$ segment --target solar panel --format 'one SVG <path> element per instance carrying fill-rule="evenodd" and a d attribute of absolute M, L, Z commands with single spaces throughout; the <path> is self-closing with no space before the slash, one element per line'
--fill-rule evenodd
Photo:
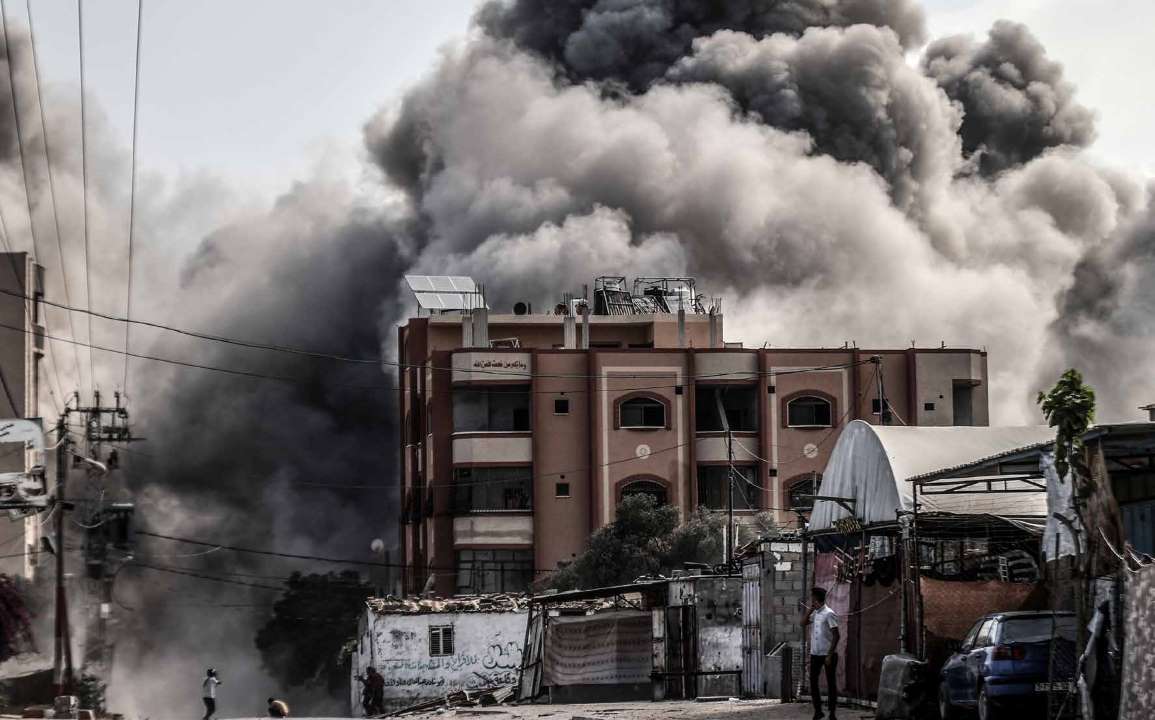
<path fill-rule="evenodd" d="M 440 276 L 406 275 L 405 280 L 415 295 L 420 307 L 424 309 L 441 311 L 469 309 L 485 306 L 484 300 L 479 296 L 477 285 L 472 278 L 464 276 Z"/>

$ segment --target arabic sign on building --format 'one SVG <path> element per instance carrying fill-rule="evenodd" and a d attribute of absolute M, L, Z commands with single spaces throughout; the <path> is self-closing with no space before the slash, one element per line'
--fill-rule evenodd
<path fill-rule="evenodd" d="M 531 357 L 529 353 L 466 352 L 454 353 L 452 364 L 454 382 L 482 382 L 486 381 L 513 382 L 529 382 L 531 367 Z"/>

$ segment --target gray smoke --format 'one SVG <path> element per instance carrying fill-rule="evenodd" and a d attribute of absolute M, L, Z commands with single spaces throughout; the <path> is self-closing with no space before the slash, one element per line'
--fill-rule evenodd
<path fill-rule="evenodd" d="M 905 58 L 924 38 L 922 10 L 913 0 L 513 2 L 483 6 L 474 33 L 449 48 L 424 80 L 365 124 L 368 169 L 384 181 L 365 195 L 320 178 L 292 186 L 271 210 L 230 207 L 209 184 L 172 188 L 145 199 L 142 219 L 139 315 L 209 332 L 353 355 L 392 354 L 396 325 L 411 307 L 399 281 L 404 272 L 467 273 L 486 283 L 497 311 L 520 299 L 545 307 L 600 274 L 692 274 L 710 294 L 725 296 L 727 337 L 760 346 L 947 344 L 989 348 L 995 423 L 1038 422 L 1031 398 L 1065 365 L 1077 364 L 1099 390 L 1105 416 L 1133 414 L 1134 397 L 1155 396 L 1155 381 L 1140 370 L 1152 351 L 1150 199 L 1133 177 L 1088 163 L 1078 152 L 1093 136 L 1092 117 L 1025 29 L 1000 23 L 985 44 L 954 38 L 931 45 L 919 67 Z M 396 481 L 394 402 L 390 393 L 363 387 L 394 382 L 377 369 L 218 345 L 134 330 L 134 349 L 297 380 L 263 380 L 135 361 L 130 394 L 150 455 L 122 457 L 143 524 L 162 532 L 326 555 L 362 555 L 372 537 L 395 538 L 396 493 L 387 489 L 319 489 L 309 483 L 388 486 Z M 129 712 L 195 711 L 195 678 L 211 663 L 267 696 L 250 637 L 264 616 L 258 607 L 218 623 L 222 599 L 264 601 L 261 591 L 173 577 L 164 582 L 139 571 L 118 590 L 134 613 L 114 691 Z M 147 542 L 140 554 L 189 569 L 277 576 L 302 566 L 222 554 L 179 558 L 190 549 Z M 106 180 L 97 199 L 101 231 L 120 238 L 121 180 Z M 74 149 L 65 155 L 64 204 L 77 206 Z M 5 209 L 22 203 L 9 162 L 2 166 Z M 115 385 L 120 359 L 97 355 L 97 376 Z M 112 265 L 100 268 L 101 287 L 118 287 L 124 276 Z M 97 323 L 97 338 L 116 347 L 121 328 Z M 1127 391 L 1106 389 L 1124 377 Z M 64 230 L 75 238 L 73 213 Z"/>
<path fill-rule="evenodd" d="M 1048 148 L 1065 145 L 1084 146 L 1092 141 L 1095 133 L 1093 113 L 1075 101 L 1073 85 L 1064 79 L 1061 65 L 1047 57 L 1044 49 L 1024 25 L 1001 20 L 992 27 L 986 42 L 978 43 L 968 36 L 955 36 L 935 41 L 925 50 L 923 68 L 952 98 L 961 104 L 965 113 L 961 131 L 965 152 L 978 155 L 981 171 L 990 174 L 1010 168 L 1036 157 Z"/>
<path fill-rule="evenodd" d="M 1099 421 L 1139 419 L 1135 407 L 1155 402 L 1151 378 L 1151 352 L 1155 344 L 1155 242 L 1155 203 L 1151 202 L 1155 187 L 1149 187 L 1146 211 L 1129 221 L 1107 242 L 1090 249 L 1079 261 L 1073 270 L 1073 283 L 1058 299 L 1059 315 L 1052 325 L 1052 336 L 1048 349 L 1054 356 L 1043 368 L 1043 377 L 1056 377 L 1067 366 L 1093 368 L 1090 382 L 1094 385 L 1100 405 Z"/>

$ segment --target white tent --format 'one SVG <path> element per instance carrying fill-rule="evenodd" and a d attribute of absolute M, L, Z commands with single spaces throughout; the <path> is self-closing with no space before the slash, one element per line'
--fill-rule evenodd
<path fill-rule="evenodd" d="M 913 490 L 910 480 L 1054 442 L 1055 429 L 1044 426 L 997 427 L 931 427 L 877 426 L 855 419 L 842 431 L 823 474 L 819 494 L 826 497 L 853 498 L 856 518 L 864 526 L 896 522 L 896 512 L 912 510 Z M 966 515 L 990 515 L 1044 518 L 1047 513 L 1045 492 L 954 494 L 919 495 L 920 512 Z M 808 528 L 813 532 L 831 529 L 838 519 L 849 517 L 850 513 L 836 501 L 815 501 Z M 999 481 L 999 487 L 1026 487 L 1023 482 Z"/>

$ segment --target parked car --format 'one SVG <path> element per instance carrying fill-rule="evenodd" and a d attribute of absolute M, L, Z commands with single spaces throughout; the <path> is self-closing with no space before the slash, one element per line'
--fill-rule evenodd
<path fill-rule="evenodd" d="M 1043 717 L 1040 708 L 1045 711 L 1049 695 L 1058 703 L 1067 702 L 1068 709 L 1072 707 L 1075 669 L 1076 618 L 1073 613 L 1020 611 L 989 614 L 975 623 L 958 649 L 945 663 L 940 673 L 939 704 L 941 717 L 947 720 L 960 716 L 963 711 L 977 711 L 980 720 L 998 720 L 1013 711 L 1033 710 L 1029 717 Z"/>

